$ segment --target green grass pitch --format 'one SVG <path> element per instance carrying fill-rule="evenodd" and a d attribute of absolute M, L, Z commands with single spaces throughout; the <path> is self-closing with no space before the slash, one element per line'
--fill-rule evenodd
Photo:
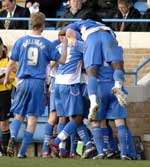
<path fill-rule="evenodd" d="M 67 159 L 51 159 L 33 158 L 22 159 L 5 157 L 0 157 L 0 167 L 150 167 L 150 161 L 145 160 L 141 161 L 140 160 L 136 161 L 130 161 L 112 160 L 85 160 L 81 159 L 77 160 Z"/>

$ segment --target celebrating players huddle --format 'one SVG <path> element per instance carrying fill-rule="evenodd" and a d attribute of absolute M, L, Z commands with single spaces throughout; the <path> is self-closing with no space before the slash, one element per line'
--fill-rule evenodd
<path fill-rule="evenodd" d="M 31 19 L 32 33 L 17 40 L 12 50 L 10 61 L 5 77 L 4 83 L 6 86 L 9 79 L 9 75 L 13 67 L 17 65 L 18 69 L 16 74 L 18 81 L 15 96 L 10 111 L 14 113 L 14 119 L 10 125 L 10 131 L 11 135 L 8 146 L 7 153 L 9 156 L 13 156 L 15 152 L 15 148 L 17 137 L 21 124 L 26 117 L 27 119 L 27 126 L 18 155 L 19 158 L 26 158 L 27 149 L 32 140 L 38 117 L 42 115 L 44 111 L 44 88 L 46 76 L 46 69 L 50 61 L 56 61 L 50 64 L 51 70 L 55 68 L 55 75 L 51 76 L 50 97 L 50 112 L 48 120 L 45 126 L 45 135 L 43 136 L 42 157 L 66 157 L 75 158 L 80 156 L 76 153 L 77 144 L 76 140 L 81 140 L 85 147 L 82 158 L 102 159 L 109 158 L 113 158 L 116 154 L 120 153 L 120 158 L 127 160 L 136 159 L 136 152 L 134 147 L 132 135 L 126 124 L 127 112 L 127 93 L 124 87 L 123 49 L 117 43 L 114 32 L 103 24 L 90 19 L 84 19 L 80 21 L 72 23 L 62 29 L 58 35 L 58 40 L 52 43 L 40 35 L 44 28 L 45 18 L 43 14 L 39 12 L 31 15 Z M 120 149 L 116 148 L 115 142 L 113 137 L 112 130 L 108 123 L 112 120 L 115 124 L 117 129 Z M 53 139 L 53 128 L 58 119 L 57 130 L 57 136 Z M 85 123 L 85 119 L 89 119 L 89 128 Z"/>

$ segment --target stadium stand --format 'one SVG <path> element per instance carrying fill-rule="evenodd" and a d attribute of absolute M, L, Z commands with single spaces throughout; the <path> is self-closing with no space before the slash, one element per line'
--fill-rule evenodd
<path fill-rule="evenodd" d="M 114 18 L 119 19 L 119 18 L 128 19 L 137 19 L 141 17 L 141 16 L 140 12 L 136 9 L 134 7 L 131 0 L 118 0 L 118 5 L 117 7 L 118 9 L 114 17 Z M 112 28 L 116 31 L 133 31 L 131 32 L 139 31 L 139 24 L 137 23 L 132 23 L 134 22 L 129 23 L 123 22 L 118 22 L 116 23 L 112 23 Z"/>
<path fill-rule="evenodd" d="M 147 9 L 147 4 L 148 3 L 144 2 L 137 1 L 136 3 L 135 1 L 134 7 L 139 10 L 141 14 L 144 14 Z"/>
<path fill-rule="evenodd" d="M 22 6 L 25 6 L 25 0 L 16 0 L 16 3 Z"/>

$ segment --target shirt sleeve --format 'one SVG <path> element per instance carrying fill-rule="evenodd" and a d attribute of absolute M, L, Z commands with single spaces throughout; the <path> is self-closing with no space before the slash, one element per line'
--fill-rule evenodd
<path fill-rule="evenodd" d="M 66 30 L 70 28 L 78 32 L 80 32 L 80 28 L 78 24 L 78 22 L 73 22 L 75 23 L 72 23 L 68 25 L 63 29 Z"/>
<path fill-rule="evenodd" d="M 60 55 L 59 51 L 58 51 L 53 43 L 49 44 L 52 45 L 50 47 L 50 51 L 51 55 L 50 53 L 50 59 L 48 60 L 52 61 L 50 60 L 57 61 L 58 61 L 60 57 Z"/>
<path fill-rule="evenodd" d="M 84 42 L 79 40 L 76 40 L 75 47 L 77 50 L 78 51 L 82 53 L 84 52 Z"/>
<path fill-rule="evenodd" d="M 19 61 L 19 57 L 20 47 L 20 40 L 16 41 L 16 42 L 13 47 L 11 52 L 10 59 L 14 61 Z"/>

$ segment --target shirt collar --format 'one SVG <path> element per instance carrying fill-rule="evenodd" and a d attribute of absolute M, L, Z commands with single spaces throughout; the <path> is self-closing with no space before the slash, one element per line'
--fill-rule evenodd
<path fill-rule="evenodd" d="M 13 17 L 14 14 L 16 9 L 16 4 L 12 12 L 8 12 L 7 15 L 7 17 Z M 11 13 L 11 14 L 10 15 L 10 13 Z"/>

